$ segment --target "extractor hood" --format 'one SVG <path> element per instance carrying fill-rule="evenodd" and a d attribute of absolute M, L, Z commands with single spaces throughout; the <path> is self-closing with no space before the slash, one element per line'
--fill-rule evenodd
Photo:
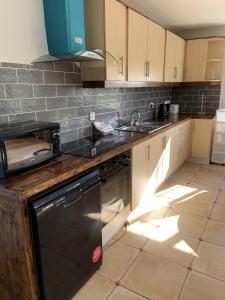
<path fill-rule="evenodd" d="M 47 39 L 49 54 L 40 57 L 33 62 L 44 62 L 58 60 L 71 60 L 75 62 L 80 62 L 94 60 L 105 60 L 107 55 L 112 59 L 116 61 L 114 57 L 113 57 L 103 49 L 86 49 L 85 36 L 84 7 L 83 0 L 43 0 L 44 8 L 45 22 Z"/>

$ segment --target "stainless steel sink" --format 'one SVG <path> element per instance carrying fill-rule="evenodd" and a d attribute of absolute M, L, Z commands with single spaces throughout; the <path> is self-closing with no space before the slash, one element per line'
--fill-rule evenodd
<path fill-rule="evenodd" d="M 172 123 L 158 122 L 143 122 L 138 125 L 127 125 L 116 128 L 115 129 L 117 130 L 129 132 L 145 133 L 150 134 L 154 132 L 170 125 Z"/>

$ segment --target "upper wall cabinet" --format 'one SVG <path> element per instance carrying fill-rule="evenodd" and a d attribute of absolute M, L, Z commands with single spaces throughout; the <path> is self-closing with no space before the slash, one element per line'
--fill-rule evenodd
<path fill-rule="evenodd" d="M 211 81 L 221 80 L 222 76 L 222 72 L 224 59 L 225 43 L 225 39 L 223 38 L 210 38 L 212 39 L 207 39 L 206 45 L 207 45 L 205 62 L 204 71 L 204 80 Z"/>
<path fill-rule="evenodd" d="M 96 1 L 84 0 L 85 8 L 85 16 L 86 42 L 87 48 L 98 48 L 106 50 L 110 54 L 106 54 L 106 61 L 102 62 L 92 62 L 82 63 L 83 79 L 88 81 L 105 80 L 126 80 L 127 40 L 127 8 L 122 4 L 116 0 L 94 0 Z"/>
<path fill-rule="evenodd" d="M 166 45 L 165 64 L 164 81 L 167 82 L 181 82 L 183 78 L 184 57 L 185 53 L 185 40 L 184 40 L 178 36 L 171 32 L 167 30 Z"/>
<path fill-rule="evenodd" d="M 128 81 L 163 81 L 164 60 L 165 40 L 165 30 L 159 25 L 151 21 L 145 17 L 134 11 L 128 8 Z"/>
<path fill-rule="evenodd" d="M 209 38 L 207 39 L 202 39 L 188 40 L 187 42 L 185 63 L 184 74 L 184 81 L 190 82 L 193 81 L 210 81 L 221 80 L 223 63 L 224 59 L 225 43 L 225 38 Z"/>
<path fill-rule="evenodd" d="M 205 58 L 206 40 L 204 39 L 196 39 L 194 40 L 188 40 L 186 44 L 186 55 L 185 59 L 184 76 L 184 81 L 190 82 L 195 81 L 203 81 L 204 79 L 204 62 Z"/>

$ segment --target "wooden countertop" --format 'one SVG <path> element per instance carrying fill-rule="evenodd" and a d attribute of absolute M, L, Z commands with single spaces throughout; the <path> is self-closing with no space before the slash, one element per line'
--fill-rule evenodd
<path fill-rule="evenodd" d="M 198 118 L 211 119 L 215 117 L 211 115 L 188 115 L 181 115 L 169 119 L 170 125 L 159 130 L 151 134 L 133 133 L 124 132 L 115 130 L 115 134 L 123 137 L 125 141 L 125 144 L 103 154 L 95 158 L 90 159 L 90 158 L 77 157 L 69 155 L 64 155 L 45 165 L 36 169 L 17 176 L 15 176 L 1 183 L 0 192 L 1 194 L 1 189 L 5 190 L 9 190 L 20 194 L 21 199 L 26 199 L 31 197 L 38 193 L 43 191 L 72 177 L 113 157 L 132 148 L 134 146 L 146 140 L 175 126 L 179 123 L 184 122 L 192 118 Z"/>

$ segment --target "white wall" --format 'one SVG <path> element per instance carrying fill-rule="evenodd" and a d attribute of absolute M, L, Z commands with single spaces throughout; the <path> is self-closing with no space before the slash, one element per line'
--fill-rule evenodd
<path fill-rule="evenodd" d="M 0 62 L 27 63 L 31 63 L 32 61 L 40 56 L 48 53 L 47 46 L 44 22 L 43 5 L 43 0 L 0 0 Z"/>

